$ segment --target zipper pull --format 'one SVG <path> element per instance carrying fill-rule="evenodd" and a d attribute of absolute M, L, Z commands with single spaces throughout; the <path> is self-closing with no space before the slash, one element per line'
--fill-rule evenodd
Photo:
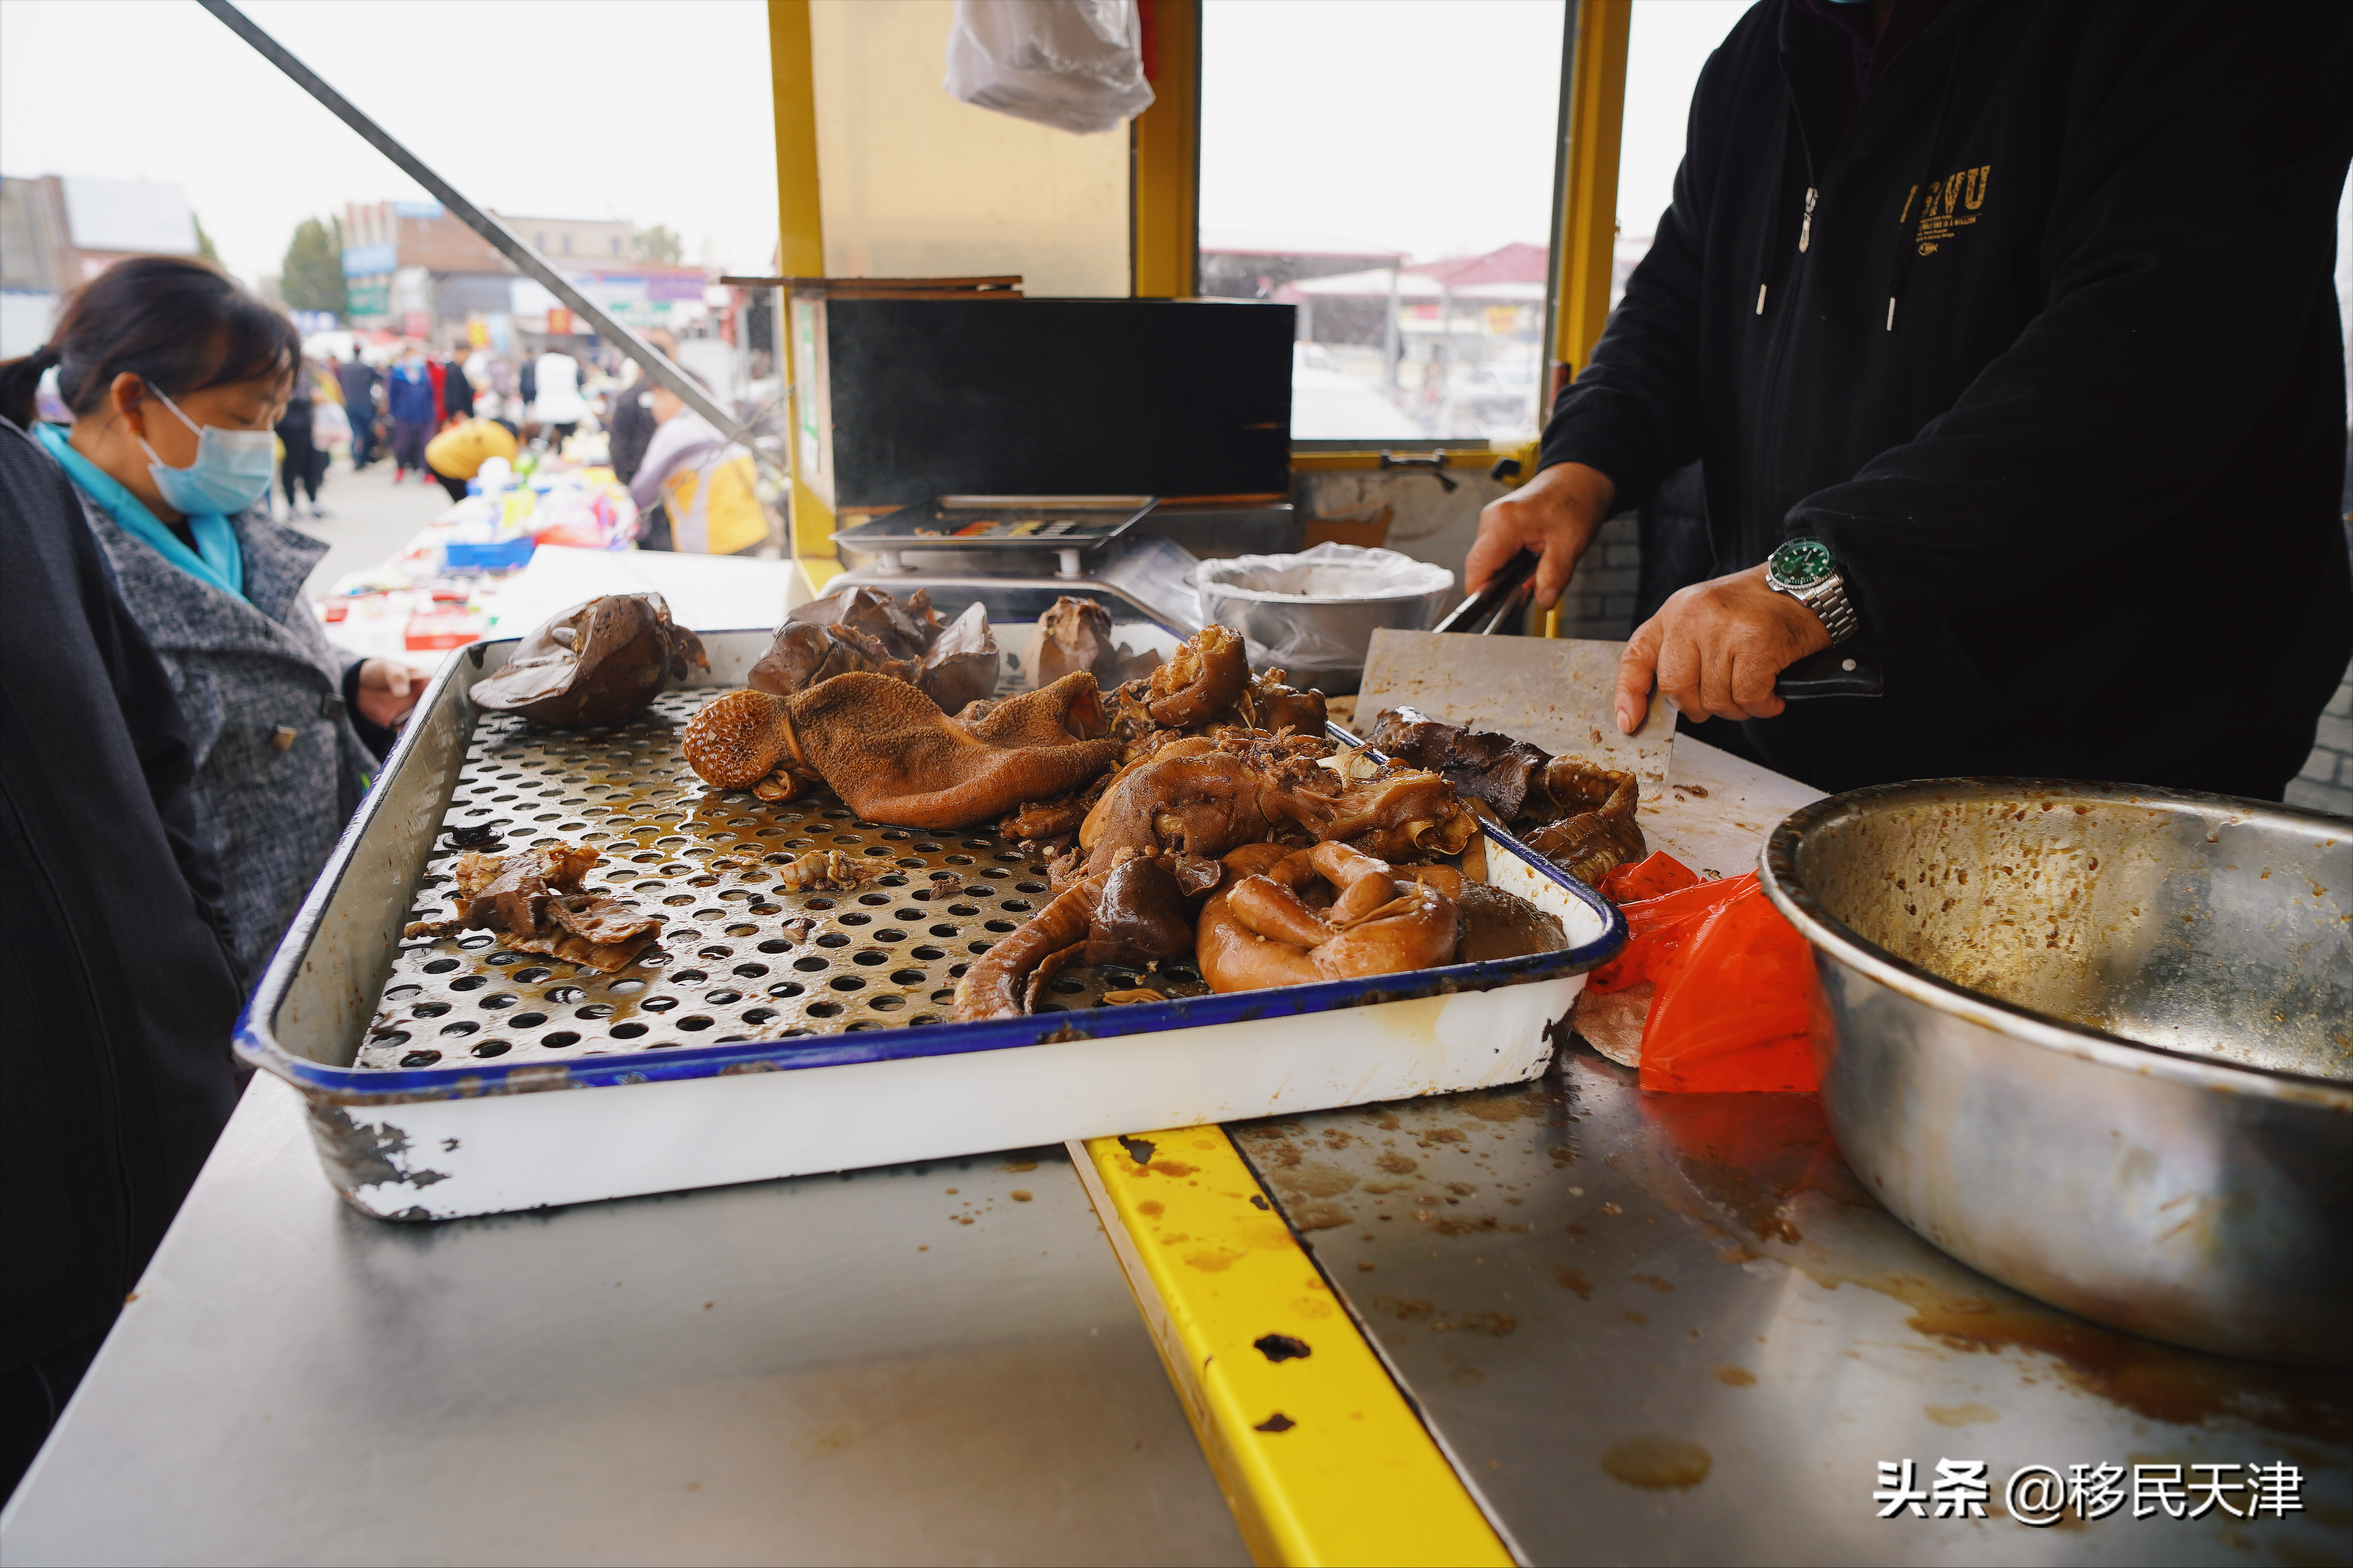
<path fill-rule="evenodd" d="M 1805 196 L 1804 213 L 1798 249 L 1801 253 L 1807 252 L 1810 245 L 1810 223 L 1818 197 L 1818 189 L 1809 187 Z"/>

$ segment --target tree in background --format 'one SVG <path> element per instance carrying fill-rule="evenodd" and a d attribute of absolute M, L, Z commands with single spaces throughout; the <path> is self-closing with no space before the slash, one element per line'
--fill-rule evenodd
<path fill-rule="evenodd" d="M 191 213 L 191 220 L 194 225 L 198 244 L 198 256 L 201 260 L 216 270 L 225 271 L 213 239 L 205 229 L 200 218 Z"/>
<path fill-rule="evenodd" d="M 323 221 L 314 217 L 303 219 L 295 231 L 282 263 L 280 287 L 284 302 L 291 310 L 335 312 L 339 317 L 347 311 L 345 282 L 342 266 L 343 236 L 339 218 Z"/>
<path fill-rule="evenodd" d="M 683 242 L 680 236 L 665 225 L 633 229 L 631 240 L 632 258 L 638 261 L 675 265 L 681 261 L 684 252 Z"/>

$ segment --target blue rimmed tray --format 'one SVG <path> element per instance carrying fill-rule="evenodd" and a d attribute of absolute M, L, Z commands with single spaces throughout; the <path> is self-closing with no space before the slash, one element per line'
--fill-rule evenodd
<path fill-rule="evenodd" d="M 1558 952 L 1307 986 L 1102 1006 L 1100 975 L 1035 1016 L 968 1024 L 944 1022 L 948 970 L 1043 900 L 1043 870 L 988 833 L 924 837 L 856 822 L 827 800 L 767 805 L 700 785 L 674 752 L 674 729 L 708 696 L 738 686 L 772 636 L 762 630 L 705 634 L 712 671 L 636 725 L 601 732 L 552 731 L 474 710 L 470 690 L 504 665 L 513 640 L 472 645 L 442 671 L 295 921 L 238 1025 L 239 1053 L 303 1093 L 329 1179 L 363 1211 L 388 1218 L 442 1218 L 966 1153 L 1156 1127 L 1286 1113 L 1518 1081 L 1539 1073 L 1587 972 L 1623 945 L 1623 921 L 1609 904 L 1500 832 L 1489 843 L 1489 879 L 1560 917 L 1572 941 Z M 542 836 L 595 842 L 608 857 L 596 879 L 675 904 L 657 962 L 608 977 L 480 945 L 403 942 L 404 924 L 439 905 L 452 826 L 501 823 L 511 848 Z M 783 895 L 709 861 L 744 865 L 841 836 L 894 862 L 884 878 L 850 894 Z M 1115 628 L 1131 646 L 1173 648 L 1173 629 L 1136 623 Z M 819 923 L 790 944 L 769 929 L 798 916 Z"/>

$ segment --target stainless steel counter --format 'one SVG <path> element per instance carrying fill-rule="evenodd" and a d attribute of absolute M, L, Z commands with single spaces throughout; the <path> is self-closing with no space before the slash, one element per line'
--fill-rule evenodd
<path fill-rule="evenodd" d="M 1812 1096 L 1641 1094 L 1634 1076 L 1577 1044 L 1535 1085 L 1237 1127 L 1234 1134 L 1514 1552 L 1526 1563 L 2142 1563 L 2344 1561 L 2353 1542 L 2353 1376 L 2219 1360 L 2136 1339 L 2032 1303 L 1938 1254 L 1879 1207 L 1847 1174 Z M 2129 1518 L 2038 1530 L 2000 1516 L 2001 1484 L 2021 1464 L 2282 1462 L 2302 1468 L 2306 1512 L 2279 1520 Z M 1924 1489 L 1944 1458 L 1986 1460 L 1993 1489 L 1987 1519 L 1877 1519 L 1878 1461 L 1913 1459 Z"/>
<path fill-rule="evenodd" d="M 1635 1075 L 1576 1043 L 1564 1047 L 1546 1080 L 1522 1087 L 1231 1129 L 1511 1547 L 1527 1563 L 2342 1563 L 2353 1559 L 2353 1376 L 2221 1360 L 2133 1338 L 2030 1301 L 1938 1253 L 1877 1205 L 1847 1172 L 1812 1096 L 1641 1094 Z M 2001 1486 L 2021 1465 L 2163 1465 L 2289 1463 L 2302 1469 L 2304 1512 L 2277 1519 L 2133 1517 L 2131 1501 L 2103 1520 L 2030 1529 L 2002 1512 Z M 1772 825 L 1819 794 L 1686 738 L 1677 741 L 1670 797 L 1644 819 L 1651 845 L 1714 875 L 1748 869 Z M 1879 1462 L 1910 1459 L 1925 1489 L 1944 1459 L 1985 1461 L 1993 1486 L 1985 1519 L 1878 1518 Z"/>
<path fill-rule="evenodd" d="M 1078 1183 L 1059 1149 L 432 1225 L 388 1225 L 344 1208 L 322 1178 L 292 1092 L 258 1078 L 113 1334 L 0 1524 L 5 1563 L 1247 1563 L 1247 1557 Z"/>

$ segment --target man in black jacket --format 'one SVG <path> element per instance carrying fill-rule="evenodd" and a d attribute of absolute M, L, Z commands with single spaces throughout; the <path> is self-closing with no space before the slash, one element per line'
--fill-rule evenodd
<path fill-rule="evenodd" d="M 0 1493 L 14 1487 L 118 1313 L 227 1120 L 237 1096 L 229 1037 L 243 993 L 219 921 L 220 878 L 212 850 L 198 836 L 189 792 L 194 763 L 169 677 L 123 603 L 65 477 L 15 424 L 0 418 L 0 556 L 10 563 L 9 612 L 0 619 L 0 970 L 11 1017 L 0 1047 Z"/>
<path fill-rule="evenodd" d="M 1677 467 L 1704 457 L 1714 571 L 1636 630 L 1620 671 L 1619 720 L 1638 725 L 1653 683 L 1687 715 L 1738 721 L 1746 749 L 1770 766 L 1831 790 L 1912 776 L 1989 773 L 2109 778 L 2279 799 L 2353 647 L 2353 585 L 2335 511 L 2347 417 L 2333 266 L 2335 211 L 2353 147 L 2353 7 L 1991 0 L 1762 0 L 1736 25 L 1699 78 L 1672 204 L 1584 371 L 1556 401 L 1532 482 L 1487 508 L 1465 577 L 1476 588 L 1524 545 L 1543 551 L 1536 595 L 1550 604 L 1617 498 L 1640 499 Z M 1771 691 L 1778 672 L 1842 634 L 1883 662 L 1886 696 L 1784 705 Z"/>
<path fill-rule="evenodd" d="M 352 431 L 352 460 L 354 471 L 364 468 L 373 458 L 378 389 L 383 379 L 378 372 L 363 361 L 359 345 L 354 342 L 349 360 L 337 366 L 336 374 Z"/>

